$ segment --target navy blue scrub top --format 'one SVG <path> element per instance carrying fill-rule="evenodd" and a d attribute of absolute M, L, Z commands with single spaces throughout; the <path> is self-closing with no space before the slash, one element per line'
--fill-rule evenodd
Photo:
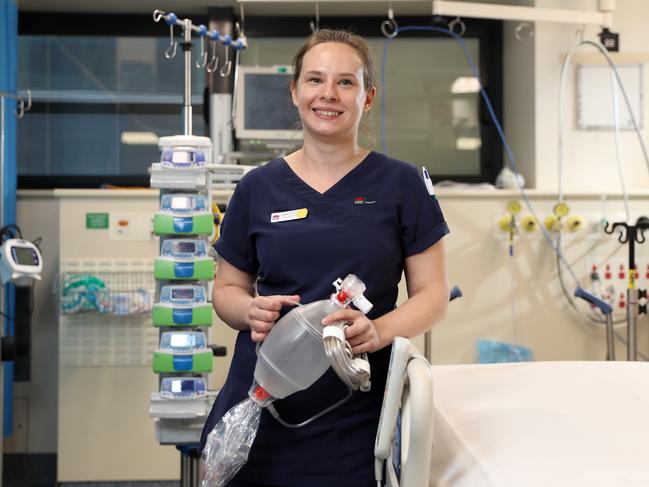
<path fill-rule="evenodd" d="M 428 194 L 421 176 L 413 166 L 372 151 L 365 159 L 322 195 L 301 180 L 283 159 L 277 159 L 248 173 L 238 184 L 225 214 L 220 237 L 215 246 L 219 256 L 241 270 L 258 276 L 257 289 L 259 295 L 300 295 L 304 304 L 329 297 L 334 290 L 332 281 L 354 273 L 367 285 L 365 296 L 375 305 L 367 317 L 374 319 L 394 309 L 405 258 L 428 249 L 449 231 L 438 202 Z M 320 487 L 375 486 L 373 451 L 390 355 L 388 347 L 369 355 L 371 367 L 371 392 L 356 391 L 346 403 L 305 427 L 290 429 L 280 425 L 265 409 L 248 461 L 234 479 L 271 485 Z M 238 334 L 229 374 L 206 423 L 201 440 L 201 450 L 208 434 L 227 410 L 245 398 L 252 383 L 256 356 L 249 330 Z M 274 403 L 282 418 L 291 423 L 302 422 L 345 396 L 348 390 L 330 368 L 313 386 Z M 308 209 L 307 218 L 271 223 L 271 213 Z"/>

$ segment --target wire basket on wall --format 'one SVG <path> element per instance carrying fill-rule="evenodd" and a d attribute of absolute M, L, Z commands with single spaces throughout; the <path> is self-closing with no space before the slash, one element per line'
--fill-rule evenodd
<path fill-rule="evenodd" d="M 155 294 L 155 281 L 153 277 L 153 261 L 121 259 L 109 260 L 68 260 L 60 262 L 60 272 L 57 290 L 60 314 L 67 315 L 82 313 L 94 313 L 121 316 L 141 315 L 151 312 Z"/>

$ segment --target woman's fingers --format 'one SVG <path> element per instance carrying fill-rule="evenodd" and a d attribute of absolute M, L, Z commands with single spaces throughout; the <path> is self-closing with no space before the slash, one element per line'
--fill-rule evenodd
<path fill-rule="evenodd" d="M 252 340 L 256 342 L 260 342 L 264 340 L 266 336 L 279 318 L 281 309 L 286 306 L 294 306 L 299 304 L 300 299 L 300 295 L 274 295 L 270 296 L 258 296 L 253 299 L 248 312 Z"/>
<path fill-rule="evenodd" d="M 345 328 L 345 337 L 352 348 L 352 352 L 356 354 L 375 351 L 379 346 L 379 340 L 378 333 L 372 321 L 361 312 L 353 309 L 342 309 L 328 315 L 322 321 L 323 325 L 329 325 L 336 322 L 346 322 L 350 324 Z"/>
<path fill-rule="evenodd" d="M 299 304 L 300 304 L 300 296 L 298 295 L 279 295 L 274 297 L 279 298 L 280 302 L 281 302 L 282 306 L 295 306 Z"/>
<path fill-rule="evenodd" d="M 299 304 L 300 299 L 299 295 L 286 296 L 284 295 L 274 295 L 270 296 L 258 296 L 254 298 L 253 305 L 260 309 L 272 311 L 280 311 L 285 306 L 294 306 Z"/>
<path fill-rule="evenodd" d="M 252 307 L 249 312 L 249 317 L 253 320 L 263 321 L 270 322 L 275 322 L 279 317 L 279 311 L 270 311 L 254 307 Z"/>
<path fill-rule="evenodd" d="M 328 325 L 340 321 L 353 322 L 361 317 L 366 318 L 360 311 L 349 308 L 345 309 L 339 310 L 329 314 L 322 321 L 322 325 Z"/>
<path fill-rule="evenodd" d="M 261 342 L 266 338 L 267 334 L 265 333 L 261 333 L 253 330 L 252 332 L 251 330 L 251 338 L 253 342 Z"/>

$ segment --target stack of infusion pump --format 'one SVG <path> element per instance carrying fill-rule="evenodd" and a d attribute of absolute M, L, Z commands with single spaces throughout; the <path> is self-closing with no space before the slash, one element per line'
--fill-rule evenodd
<path fill-rule="evenodd" d="M 160 189 L 160 207 L 154 218 L 154 233 L 160 237 L 160 251 L 154 265 L 154 274 L 157 284 L 157 298 L 153 308 L 153 324 L 160 329 L 160 344 L 153 358 L 153 371 L 159 375 L 159 390 L 151 394 L 150 415 L 155 419 L 157 440 L 162 444 L 186 445 L 198 443 L 202 427 L 214 398 L 208 394 L 208 376 L 213 366 L 213 351 L 208 345 L 208 333 L 213 317 L 210 294 L 215 265 L 210 251 L 212 236 L 215 230 L 209 170 L 213 145 L 208 137 L 182 135 L 159 138 L 161 159 L 150 168 L 152 187 Z"/>

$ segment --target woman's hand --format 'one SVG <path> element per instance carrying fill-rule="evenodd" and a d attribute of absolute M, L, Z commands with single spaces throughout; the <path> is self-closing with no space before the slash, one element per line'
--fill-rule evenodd
<path fill-rule="evenodd" d="M 251 332 L 251 337 L 253 342 L 262 342 L 276 322 L 280 315 L 280 310 L 285 306 L 294 306 L 299 304 L 300 300 L 300 296 L 296 295 L 289 296 L 285 295 L 273 295 L 269 296 L 257 296 L 253 298 L 248 311 L 248 319 Z"/>
<path fill-rule="evenodd" d="M 339 321 L 347 322 L 349 326 L 345 330 L 345 336 L 351 347 L 354 354 L 358 354 L 366 352 L 374 352 L 380 348 L 380 338 L 377 330 L 373 322 L 369 319 L 360 311 L 351 308 L 347 308 L 335 312 L 328 315 L 322 320 L 322 324 L 326 326 Z"/>

